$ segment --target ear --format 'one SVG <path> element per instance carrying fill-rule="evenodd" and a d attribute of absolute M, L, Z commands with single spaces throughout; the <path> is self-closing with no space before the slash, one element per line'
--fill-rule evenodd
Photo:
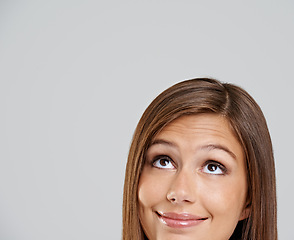
<path fill-rule="evenodd" d="M 239 221 L 242 220 L 243 220 L 249 217 L 249 216 L 251 209 L 251 204 L 247 204 L 245 208 L 243 210 L 240 215 Z"/>

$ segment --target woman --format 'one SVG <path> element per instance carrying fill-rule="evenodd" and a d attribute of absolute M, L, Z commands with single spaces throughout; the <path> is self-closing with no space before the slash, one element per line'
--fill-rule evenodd
<path fill-rule="evenodd" d="M 230 239 L 277 240 L 276 203 L 275 170 L 271 141 L 265 119 L 259 107 L 249 94 L 240 88 L 231 84 L 224 84 L 212 79 L 193 79 L 178 83 L 160 94 L 148 107 L 141 118 L 135 131 L 129 153 L 125 178 L 123 209 L 123 240 L 136 239 L 172 239 L 225 240 Z"/>

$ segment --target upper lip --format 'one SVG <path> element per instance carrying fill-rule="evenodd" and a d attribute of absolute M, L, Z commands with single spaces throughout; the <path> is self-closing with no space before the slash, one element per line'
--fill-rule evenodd
<path fill-rule="evenodd" d="M 191 220 L 204 220 L 208 218 L 198 216 L 184 212 L 184 213 L 167 212 L 163 212 L 157 211 L 156 213 L 160 215 L 161 217 L 170 218 L 170 219 L 186 221 Z"/>

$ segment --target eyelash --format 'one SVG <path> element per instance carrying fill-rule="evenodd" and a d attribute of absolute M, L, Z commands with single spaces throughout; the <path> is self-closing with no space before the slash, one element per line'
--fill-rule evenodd
<path fill-rule="evenodd" d="M 222 173 L 218 173 L 214 175 L 226 175 L 228 171 L 226 167 L 222 164 L 217 161 L 211 160 L 209 160 L 205 162 L 202 168 L 202 172 L 204 168 L 209 166 L 210 164 L 215 166 L 219 168 L 220 169 Z"/>
<path fill-rule="evenodd" d="M 228 171 L 226 167 L 222 164 L 217 161 L 212 160 L 208 160 L 202 165 L 201 170 L 202 172 L 206 173 L 203 170 L 210 165 L 216 166 L 217 168 L 221 170 L 221 173 L 217 173 L 213 174 L 214 173 L 208 173 L 206 174 L 219 175 L 226 175 Z M 165 155 L 158 155 L 160 156 L 156 156 L 152 161 L 152 166 L 159 169 L 165 169 L 165 167 L 160 167 L 156 166 L 156 163 L 160 161 L 160 160 L 164 160 L 169 162 L 169 163 L 173 165 L 173 168 L 176 168 L 176 166 L 174 162 L 169 156 Z M 168 167 L 167 169 L 169 169 Z"/>
<path fill-rule="evenodd" d="M 169 161 L 173 166 L 175 169 L 175 164 L 172 159 L 168 156 L 164 155 L 158 155 L 160 156 L 156 156 L 152 161 L 152 166 L 156 168 L 163 169 L 165 168 L 163 167 L 158 167 L 154 165 L 161 160 Z"/>

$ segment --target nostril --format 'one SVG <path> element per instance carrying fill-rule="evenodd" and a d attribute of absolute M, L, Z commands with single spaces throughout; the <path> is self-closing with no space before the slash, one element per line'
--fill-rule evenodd
<path fill-rule="evenodd" d="M 175 202 L 176 201 L 175 194 L 173 192 L 169 192 L 166 197 L 167 197 L 167 200 L 171 202 Z"/>

